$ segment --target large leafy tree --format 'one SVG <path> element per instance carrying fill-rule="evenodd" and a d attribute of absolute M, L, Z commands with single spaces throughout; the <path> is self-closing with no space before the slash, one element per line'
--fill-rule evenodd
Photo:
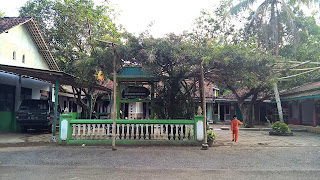
<path fill-rule="evenodd" d="M 196 89 L 193 81 L 187 81 L 188 77 L 198 76 L 197 68 L 200 63 L 197 64 L 194 52 L 195 52 L 196 48 L 186 40 L 184 36 L 178 36 L 173 34 L 169 34 L 163 38 L 154 38 L 146 33 L 144 33 L 137 37 L 131 36 L 126 44 L 126 48 L 121 51 L 124 52 L 122 57 L 134 64 L 140 65 L 153 75 L 159 78 L 160 84 L 156 88 L 157 97 L 156 102 L 155 112 L 158 118 L 170 119 L 177 118 L 192 118 L 194 114 L 195 106 L 193 99 Z"/>
<path fill-rule="evenodd" d="M 80 97 L 83 92 L 89 100 L 89 93 L 92 86 L 97 83 L 96 74 L 101 70 L 107 75 L 112 69 L 109 64 L 112 64 L 113 50 L 98 42 L 96 40 L 103 40 L 115 42 L 119 42 L 120 36 L 119 31 L 120 27 L 113 22 L 115 15 L 114 10 L 109 6 L 107 1 L 103 4 L 99 6 L 95 6 L 92 0 L 59 0 L 55 1 L 47 0 L 29 0 L 24 6 L 20 8 L 20 16 L 34 16 L 44 34 L 44 35 L 62 70 L 75 76 L 80 77 L 79 81 L 85 88 L 73 88 L 76 95 L 78 95 L 77 102 L 85 111 L 89 110 L 87 105 Z M 95 98 L 93 98 L 93 102 L 95 102 Z"/>
<path fill-rule="evenodd" d="M 225 44 L 222 46 L 216 46 L 211 55 L 210 54 L 211 59 L 208 59 L 206 78 L 210 81 L 212 81 L 220 86 L 224 87 L 232 91 L 238 101 L 238 104 L 245 122 L 248 127 L 252 127 L 253 125 L 252 118 L 250 113 L 254 104 L 270 96 L 270 94 L 274 77 L 273 68 L 275 61 L 281 59 L 277 59 L 273 56 L 267 53 L 261 54 L 257 47 L 253 44 L 249 43 L 246 44 L 242 43 L 237 45 L 231 44 Z M 247 98 L 251 101 L 246 102 Z"/>
<path fill-rule="evenodd" d="M 252 15 L 251 19 L 247 27 L 247 33 L 254 32 L 258 36 L 257 41 L 261 50 L 266 50 L 271 51 L 273 55 L 279 55 L 280 46 L 291 41 L 297 40 L 297 33 L 296 28 L 294 22 L 294 14 L 292 11 L 292 5 L 305 5 L 309 7 L 313 5 L 316 0 L 263 0 L 259 5 Z M 252 5 L 258 2 L 257 0 L 242 0 L 230 10 L 230 14 L 239 14 L 241 11 L 249 9 Z M 285 40 L 282 38 L 286 38 Z"/>

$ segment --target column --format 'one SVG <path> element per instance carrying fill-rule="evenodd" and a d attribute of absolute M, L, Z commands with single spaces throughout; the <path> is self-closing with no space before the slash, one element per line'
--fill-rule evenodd
<path fill-rule="evenodd" d="M 59 77 L 56 77 L 55 90 L 55 98 L 54 111 L 54 115 L 53 130 L 53 135 L 52 140 L 54 140 L 55 142 L 56 138 L 55 139 L 56 127 L 57 116 L 58 104 L 58 98 L 59 82 Z"/>
<path fill-rule="evenodd" d="M 17 112 L 19 108 L 21 97 L 21 77 L 19 74 L 18 79 L 16 82 L 15 98 L 15 103 L 14 110 Z"/>
<path fill-rule="evenodd" d="M 218 122 L 221 122 L 220 111 L 220 102 L 218 102 Z"/>

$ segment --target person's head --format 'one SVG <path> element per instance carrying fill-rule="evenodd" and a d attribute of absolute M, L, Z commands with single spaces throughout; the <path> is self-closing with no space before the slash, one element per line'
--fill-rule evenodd
<path fill-rule="evenodd" d="M 233 119 L 237 119 L 237 116 L 235 115 L 234 114 Z"/>

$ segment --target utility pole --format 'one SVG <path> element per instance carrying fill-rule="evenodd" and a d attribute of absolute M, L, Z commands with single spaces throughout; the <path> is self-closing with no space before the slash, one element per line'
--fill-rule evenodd
<path fill-rule="evenodd" d="M 110 48 L 111 45 L 114 51 L 113 68 L 113 113 L 112 120 L 113 118 L 112 133 L 113 131 L 112 140 L 112 151 L 117 150 L 115 141 L 116 139 L 116 127 L 117 109 L 117 88 L 116 65 L 117 56 L 116 47 L 116 43 L 104 41 L 102 40 L 97 40 L 97 41 L 108 44 Z"/>
<path fill-rule="evenodd" d="M 204 119 L 204 144 L 202 144 L 202 148 L 203 150 L 207 150 L 208 149 L 207 136 L 207 124 L 206 107 L 206 100 L 205 93 L 204 76 L 203 65 L 203 61 L 202 61 L 200 66 L 201 74 L 201 82 L 202 88 L 201 86 L 202 96 L 202 103 Z"/>
<path fill-rule="evenodd" d="M 116 51 L 115 44 L 112 44 L 113 49 L 114 51 L 113 68 L 113 104 L 114 108 L 113 115 L 113 130 L 112 147 L 112 151 L 117 150 L 115 142 L 116 138 L 116 126 L 117 110 L 117 89 L 116 72 L 116 63 L 117 55 Z"/>

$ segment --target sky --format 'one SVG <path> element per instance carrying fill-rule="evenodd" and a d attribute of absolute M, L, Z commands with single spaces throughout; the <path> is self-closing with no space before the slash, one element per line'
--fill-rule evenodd
<path fill-rule="evenodd" d="M 153 22 L 153 26 L 150 28 L 151 34 L 155 37 L 162 37 L 166 34 L 172 32 L 177 34 L 181 34 L 185 30 L 191 29 L 195 19 L 200 16 L 200 11 L 204 9 L 207 10 L 212 9 L 212 7 L 220 1 L 216 0 L 145 0 L 109 0 L 114 6 L 116 10 L 120 12 L 120 16 L 118 17 L 117 22 L 123 25 L 129 32 L 137 34 L 147 29 L 149 24 Z M 4 12 L 5 16 L 14 17 L 19 15 L 18 11 L 20 7 L 24 5 L 28 0 L 9 0 L 2 4 L 6 4 L 0 7 L 0 10 Z M 95 4 L 99 4 L 102 0 L 94 0 Z"/>
<path fill-rule="evenodd" d="M 201 10 L 212 10 L 214 6 L 218 4 L 220 0 L 109 0 L 114 7 L 120 14 L 116 22 L 118 24 L 122 24 L 128 31 L 137 35 L 141 32 L 147 30 L 149 24 L 153 23 L 150 29 L 151 31 L 150 33 L 155 37 L 162 37 L 166 34 L 172 32 L 176 34 L 181 34 L 185 30 L 191 30 L 193 24 L 196 18 L 200 16 Z M 18 11 L 20 7 L 24 5 L 28 0 L 7 0 L 6 3 L 1 3 L 5 5 L 0 7 L 0 10 L 4 12 L 5 16 L 14 17 L 19 15 Z M 99 4 L 104 0 L 93 0 L 95 4 Z"/>

